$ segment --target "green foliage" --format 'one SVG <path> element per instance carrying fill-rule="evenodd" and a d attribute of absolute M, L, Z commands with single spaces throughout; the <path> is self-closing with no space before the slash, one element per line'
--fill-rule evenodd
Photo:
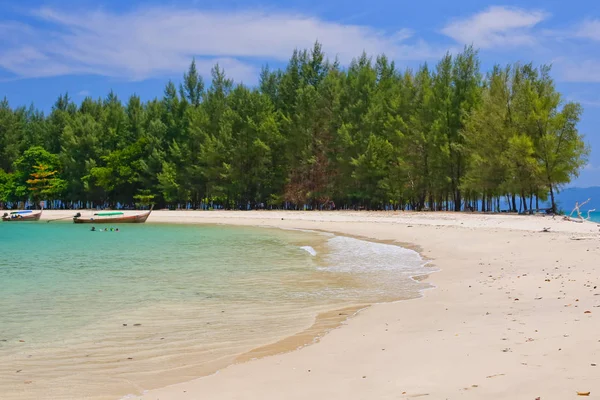
<path fill-rule="evenodd" d="M 146 207 L 151 205 L 152 204 L 155 197 L 156 196 L 151 193 L 151 191 L 147 189 L 142 189 L 144 190 L 141 190 L 135 195 L 133 197 L 135 201 L 136 206 L 141 207 Z"/>
<path fill-rule="evenodd" d="M 572 103 L 563 104 L 560 93 L 555 90 L 554 84 L 549 75 L 550 69 L 545 66 L 535 69 L 531 64 L 510 66 L 503 69 L 496 66 L 489 75 L 483 93 L 481 106 L 472 112 L 464 132 L 470 153 L 470 166 L 463 186 L 468 189 L 496 196 L 509 193 L 519 195 L 523 198 L 535 196 L 544 199 L 549 194 L 555 211 L 554 192 L 573 178 L 586 163 L 589 150 L 576 128 L 582 110 L 580 105 Z"/>
<path fill-rule="evenodd" d="M 227 207 L 266 206 L 318 207 L 333 200 L 339 206 L 378 208 L 391 205 L 406 208 L 463 210 L 467 205 L 482 204 L 484 210 L 497 209 L 499 197 L 527 200 L 551 198 L 584 167 L 589 151 L 576 127 L 582 111 L 578 104 L 565 103 L 553 84 L 548 66 L 517 65 L 493 68 L 485 77 L 481 72 L 477 51 L 468 46 L 462 53 L 444 56 L 433 69 L 424 64 L 417 70 L 399 70 L 384 54 L 372 59 L 364 53 L 345 68 L 327 59 L 319 42 L 310 50 L 295 50 L 284 70 L 264 68 L 257 89 L 235 84 L 217 64 L 211 72 L 210 84 L 205 85 L 193 60 L 179 85 L 167 82 L 162 98 L 143 103 L 135 94 L 124 103 L 111 91 L 105 99 L 86 98 L 77 107 L 66 94 L 59 97 L 48 117 L 31 107 L 12 109 L 6 99 L 0 102 L 0 203 L 42 198 L 110 205 L 114 204 L 210 207 L 215 204 Z"/>
<path fill-rule="evenodd" d="M 58 177 L 58 172 L 48 165 L 40 164 L 34 166 L 35 172 L 30 173 L 30 178 L 26 182 L 29 190 L 34 200 L 49 199 L 53 200 L 54 199 L 59 198 L 66 188 L 66 182 Z"/>
<path fill-rule="evenodd" d="M 13 167 L 14 171 L 10 179 L 6 179 L 4 198 L 8 201 L 25 200 L 31 198 L 36 201 L 41 200 L 51 200 L 60 198 L 66 189 L 67 183 L 61 178 L 59 173 L 60 165 L 59 157 L 38 146 L 34 146 L 26 150 L 15 162 Z"/>
<path fill-rule="evenodd" d="M 12 189 L 13 175 L 7 173 L 2 169 L 0 169 L 0 203 L 4 203 L 13 200 L 11 199 Z"/>

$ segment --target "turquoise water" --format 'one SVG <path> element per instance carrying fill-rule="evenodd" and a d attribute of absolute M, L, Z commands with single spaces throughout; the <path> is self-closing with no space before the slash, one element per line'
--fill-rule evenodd
<path fill-rule="evenodd" d="M 254 348 L 297 333 L 310 326 L 318 313 L 353 305 L 413 297 L 428 285 L 411 280 L 411 276 L 430 272 L 417 253 L 394 246 L 307 232 L 209 226 L 173 225 L 122 225 L 119 232 L 91 232 L 85 224 L 41 223 L 0 224 L 0 390 L 5 398 L 33 398 L 37 397 L 72 398 L 102 394 L 109 398 L 187 379 L 216 370 L 232 362 L 237 356 Z M 69 376 L 70 387 L 66 393 L 61 381 Z M 33 381 L 23 393 L 21 387 L 25 381 Z"/>
<path fill-rule="evenodd" d="M 600 212 L 592 212 L 594 213 L 590 213 L 591 219 L 590 219 L 591 221 L 600 223 Z"/>

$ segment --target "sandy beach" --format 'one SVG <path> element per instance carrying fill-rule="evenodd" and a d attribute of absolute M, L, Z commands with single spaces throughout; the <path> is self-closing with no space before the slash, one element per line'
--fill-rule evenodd
<path fill-rule="evenodd" d="M 154 211 L 148 222 L 223 224 L 318 230 L 396 244 L 416 249 L 440 271 L 426 278 L 437 288 L 425 292 L 422 298 L 372 306 L 347 321 L 314 344 L 295 351 L 232 365 L 213 375 L 132 396 L 136 399 L 404 399 L 416 398 L 443 399 L 569 399 L 590 392 L 589 399 L 600 396 L 600 319 L 600 274 L 600 231 L 596 223 L 580 224 L 549 217 L 439 213 L 318 212 L 222 212 Z M 74 214 L 70 211 L 45 211 L 42 219 L 53 219 Z"/>

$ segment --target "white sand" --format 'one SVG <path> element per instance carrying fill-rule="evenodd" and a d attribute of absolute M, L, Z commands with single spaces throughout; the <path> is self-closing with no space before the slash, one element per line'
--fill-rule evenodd
<path fill-rule="evenodd" d="M 323 230 L 368 238 L 416 245 L 441 270 L 428 278 L 437 288 L 426 292 L 424 298 L 371 307 L 324 337 L 320 342 L 297 351 L 228 367 L 217 374 L 132 397 L 150 400 L 189 399 L 405 399 L 419 397 L 434 399 L 562 399 L 579 398 L 577 392 L 591 392 L 590 398 L 600 398 L 600 287 L 600 237 L 598 225 L 593 223 L 578 224 L 548 217 L 494 216 L 444 213 L 260 212 L 179 212 L 156 211 L 148 222 L 219 223 Z M 73 213 L 45 212 L 44 219 L 55 218 Z M 549 227 L 550 233 L 540 232 Z"/>

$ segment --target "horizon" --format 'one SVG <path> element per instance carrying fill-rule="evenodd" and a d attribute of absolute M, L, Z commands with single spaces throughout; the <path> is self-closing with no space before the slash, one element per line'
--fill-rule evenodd
<path fill-rule="evenodd" d="M 201 75 L 208 82 L 210 69 L 217 62 L 234 81 L 253 87 L 257 83 L 260 67 L 267 64 L 276 69 L 284 66 L 295 48 L 310 48 L 318 39 L 330 60 L 338 57 L 343 68 L 364 51 L 370 56 L 385 54 L 396 63 L 398 69 L 415 68 L 424 62 L 434 66 L 446 51 L 453 53 L 472 43 L 479 51 L 483 72 L 488 71 L 492 65 L 516 62 L 553 65 L 553 77 L 565 101 L 577 101 L 585 108 L 578 128 L 592 148 L 588 164 L 568 187 L 586 188 L 600 185 L 600 139 L 593 129 L 600 124 L 600 118 L 595 111 L 600 105 L 600 73 L 600 52 L 596 49 L 600 36 L 600 6 L 588 0 L 581 7 L 537 0 L 475 3 L 471 1 L 461 1 L 451 7 L 440 0 L 406 9 L 389 1 L 374 1 L 369 11 L 364 12 L 359 2 L 342 3 L 336 0 L 326 5 L 317 5 L 316 1 L 296 1 L 284 7 L 268 1 L 251 1 L 240 7 L 233 1 L 221 2 L 219 6 L 212 6 L 202 1 L 171 1 L 165 6 L 155 2 L 132 2 L 127 5 L 111 0 L 95 3 L 88 1 L 60 2 L 50 1 L 31 1 L 26 8 L 1 1 L 0 31 L 8 39 L 0 47 L 0 88 L 12 107 L 33 105 L 47 113 L 58 96 L 68 92 L 75 103 L 79 105 L 85 97 L 104 98 L 112 90 L 123 100 L 136 93 L 144 102 L 161 96 L 167 81 L 180 82 L 190 61 L 195 58 Z"/>

